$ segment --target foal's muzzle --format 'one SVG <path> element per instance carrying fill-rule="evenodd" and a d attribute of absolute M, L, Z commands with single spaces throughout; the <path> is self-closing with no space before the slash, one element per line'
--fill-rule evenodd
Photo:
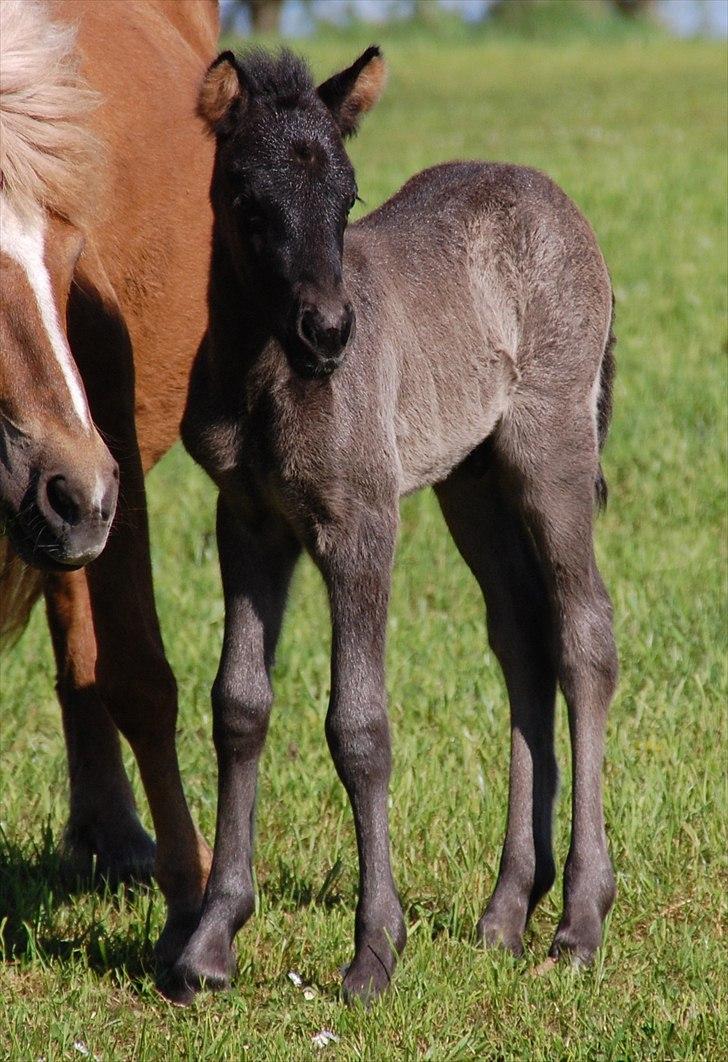
<path fill-rule="evenodd" d="M 346 346 L 352 335 L 355 324 L 355 314 L 350 302 L 332 309 L 305 302 L 299 309 L 296 324 L 296 332 L 304 350 L 305 367 L 313 376 L 325 376 L 334 371 L 341 363 Z"/>

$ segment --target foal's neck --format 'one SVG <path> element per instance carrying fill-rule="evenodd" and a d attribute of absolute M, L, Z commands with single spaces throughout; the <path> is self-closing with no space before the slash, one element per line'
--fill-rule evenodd
<path fill-rule="evenodd" d="M 234 356 L 239 367 L 249 368 L 257 355 L 274 335 L 275 311 L 271 294 L 247 265 L 234 262 L 231 252 L 222 239 L 214 235 L 209 291 L 210 315 L 210 331 L 216 353 L 220 357 Z"/>

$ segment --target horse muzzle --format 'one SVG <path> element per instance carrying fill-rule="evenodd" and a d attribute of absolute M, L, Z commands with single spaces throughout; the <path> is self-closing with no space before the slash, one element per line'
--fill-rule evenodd
<path fill-rule="evenodd" d="M 26 563 L 47 570 L 70 570 L 82 567 L 96 559 L 105 546 L 115 512 L 118 493 L 118 468 L 114 462 L 108 470 L 96 473 L 91 483 L 86 483 L 83 477 L 68 471 L 36 474 L 15 513 L 5 505 L 7 529 L 13 548 Z"/>
<path fill-rule="evenodd" d="M 346 348 L 355 331 L 355 314 L 352 305 L 348 302 L 342 305 L 328 307 L 310 303 L 305 303 L 299 308 L 296 321 L 296 335 L 300 348 L 299 363 L 306 375 L 314 377 L 324 377 L 330 375 L 343 361 Z"/>

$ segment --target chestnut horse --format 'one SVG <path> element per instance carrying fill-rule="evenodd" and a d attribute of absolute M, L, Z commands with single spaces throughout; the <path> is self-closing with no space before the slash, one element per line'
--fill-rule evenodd
<path fill-rule="evenodd" d="M 176 439 L 190 367 L 204 328 L 211 217 L 207 198 L 213 149 L 195 112 L 198 84 L 214 51 L 218 31 L 216 0 L 58 0 L 4 0 L 0 6 L 2 211 L 0 341 L 0 507 L 8 534 L 0 553 L 0 628 L 20 628 L 34 600 L 44 592 L 55 655 L 70 774 L 70 815 L 64 846 L 74 866 L 84 870 L 95 856 L 99 868 L 114 879 L 154 871 L 168 904 L 168 920 L 158 953 L 176 952 L 175 938 L 198 909 L 209 866 L 209 851 L 194 826 L 182 791 L 175 746 L 176 684 L 165 657 L 154 604 L 143 476 Z M 128 739 L 136 756 L 156 831 L 156 848 L 140 824 L 120 753 L 118 730 Z"/>

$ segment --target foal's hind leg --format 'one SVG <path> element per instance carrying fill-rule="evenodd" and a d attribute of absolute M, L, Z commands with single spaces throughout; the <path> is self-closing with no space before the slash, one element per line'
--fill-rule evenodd
<path fill-rule="evenodd" d="M 63 847 L 64 860 L 74 874 L 86 878 L 95 861 L 97 871 L 112 882 L 129 879 L 146 880 L 153 872 L 155 845 L 140 823 L 131 788 L 122 761 L 118 731 L 101 700 L 95 680 L 96 646 L 85 571 L 46 574 L 44 582 L 46 606 L 57 666 L 57 689 L 62 711 L 67 750 L 70 782 L 70 818 L 65 831 Z"/>
<path fill-rule="evenodd" d="M 603 810 L 601 777 L 607 712 L 617 681 L 617 657 L 613 634 L 611 604 L 597 567 L 593 549 L 593 521 L 596 481 L 599 469 L 592 410 L 582 409 L 575 399 L 566 416 L 562 408 L 550 408 L 542 401 L 530 410 L 515 410 L 499 433 L 498 446 L 512 472 L 522 511 L 536 543 L 556 618 L 559 681 L 567 703 L 572 747 L 572 832 L 564 879 L 564 912 L 550 951 L 553 958 L 565 953 L 581 964 L 590 961 L 601 941 L 603 921 L 615 896 L 614 876 L 607 847 Z"/>
<path fill-rule="evenodd" d="M 551 610 L 537 558 L 523 520 L 501 481 L 495 458 L 490 456 L 485 474 L 476 476 L 467 463 L 436 488 L 445 519 L 461 554 L 479 582 L 486 601 L 489 641 L 502 669 L 509 694 L 511 715 L 510 783 L 507 829 L 496 887 L 477 929 L 485 943 L 502 945 L 515 954 L 523 953 L 522 937 L 528 918 L 538 901 L 552 885 L 555 874 L 552 850 L 552 812 L 557 782 L 553 743 L 553 723 L 556 681 Z"/>

